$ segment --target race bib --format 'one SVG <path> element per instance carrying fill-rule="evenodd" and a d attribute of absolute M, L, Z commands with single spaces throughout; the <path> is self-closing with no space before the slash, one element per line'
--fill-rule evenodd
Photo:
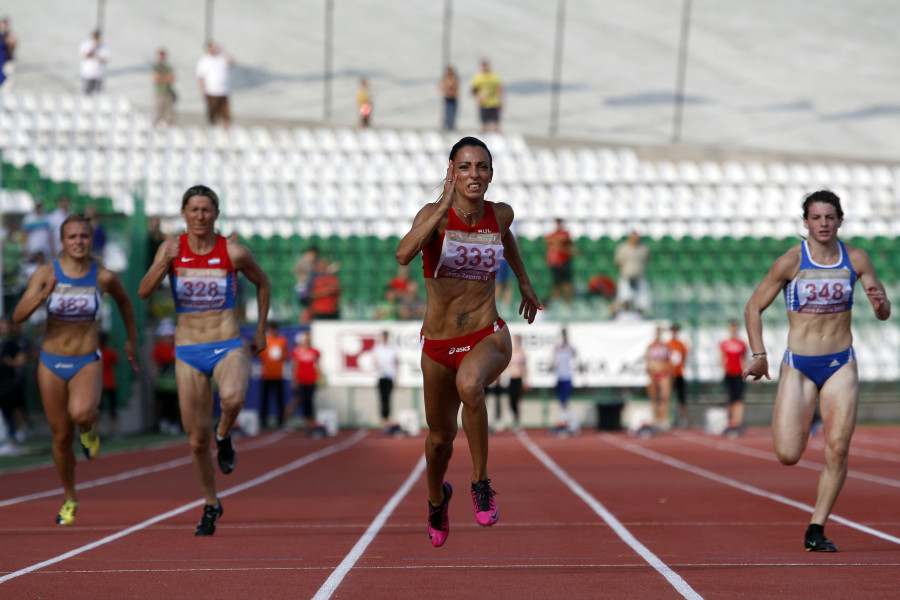
<path fill-rule="evenodd" d="M 207 310 L 220 309 L 225 306 L 227 298 L 227 288 L 228 284 L 227 271 L 220 269 L 191 269 L 179 268 L 177 275 L 176 295 L 179 305 L 184 308 L 196 310 Z"/>
<path fill-rule="evenodd" d="M 492 279 L 495 273 L 501 266 L 503 259 L 503 246 L 500 240 L 500 234 L 496 232 L 490 233 L 483 233 L 456 231 L 446 231 L 445 234 L 442 260 L 438 270 L 438 277 L 449 277 L 484 281 Z"/>
<path fill-rule="evenodd" d="M 824 314 L 846 311 L 850 306 L 852 287 L 849 269 L 812 269 L 798 274 L 796 285 L 796 291 L 799 304 L 798 312 Z"/>
<path fill-rule="evenodd" d="M 80 321 L 90 321 L 94 320 L 98 310 L 97 292 L 95 287 L 89 286 L 74 286 L 66 284 L 57 284 L 48 301 L 48 312 L 51 318 L 58 320 L 75 322 Z"/>

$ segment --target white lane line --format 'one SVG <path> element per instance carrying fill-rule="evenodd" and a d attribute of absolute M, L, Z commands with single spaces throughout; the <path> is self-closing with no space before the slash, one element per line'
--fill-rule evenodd
<path fill-rule="evenodd" d="M 350 570 L 373 540 L 393 512 L 425 470 L 426 462 L 424 454 L 401 487 L 394 494 L 369 526 L 367 530 L 340 564 L 318 590 L 312 600 L 326 600 L 330 598 Z"/>
<path fill-rule="evenodd" d="M 630 442 L 620 440 L 611 435 L 602 435 L 601 439 L 610 444 L 642 456 L 717 482 L 725 485 L 793 507 L 812 514 L 814 511 L 814 507 L 736 480 L 707 470 L 642 447 Z M 860 531 L 896 544 L 900 544 L 900 538 L 891 535 L 848 519 L 832 514 L 829 519 Z"/>
<path fill-rule="evenodd" d="M 715 441 L 695 435 L 680 433 L 676 433 L 679 438 L 692 443 L 730 452 L 758 458 L 772 462 L 777 462 L 773 452 L 768 452 L 721 441 Z M 848 478 L 858 479 L 891 487 L 900 488 L 900 480 L 870 474 L 850 469 L 847 474 Z M 819 472 L 824 468 L 823 464 L 803 459 L 794 466 Z M 851 454 L 858 455 L 867 455 L 864 451 L 853 449 Z M 872 458 L 879 458 L 868 455 Z"/>
<path fill-rule="evenodd" d="M 76 487 L 80 490 L 97 487 L 175 468 L 191 464 L 190 457 L 171 460 L 167 462 L 123 472 L 118 474 L 78 483 Z M 48 497 L 57 496 L 64 493 L 62 487 L 11 498 L 0 501 L 0 508 L 24 502 Z M 241 443 L 237 449 L 252 450 L 269 445 L 281 439 L 285 436 L 274 434 L 250 443 Z"/>
<path fill-rule="evenodd" d="M 520 431 L 516 435 L 525 447 L 550 471 L 555 475 L 591 508 L 598 515 L 607 523 L 620 538 L 660 574 L 685 598 L 697 600 L 703 600 L 701 596 L 684 580 L 645 546 L 595 498 L 573 479 L 524 433 Z"/>
<path fill-rule="evenodd" d="M 57 563 L 114 541 L 197 507 L 203 505 L 205 501 L 200 499 L 151 518 L 126 529 L 60 555 L 0 577 L 0 584 L 18 577 Z M 330 455 L 341 451 L 357 443 L 367 436 L 367 432 L 360 430 L 353 435 L 342 441 L 312 453 L 281 467 L 256 478 L 223 491 L 218 494 L 220 498 L 229 496 L 264 483 Z"/>

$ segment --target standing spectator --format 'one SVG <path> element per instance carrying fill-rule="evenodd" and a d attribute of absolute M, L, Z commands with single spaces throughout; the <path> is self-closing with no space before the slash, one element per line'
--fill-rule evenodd
<path fill-rule="evenodd" d="M 284 368 L 288 358 L 288 339 L 278 332 L 278 323 L 270 320 L 266 337 L 266 348 L 259 355 L 261 365 L 260 410 L 259 415 L 261 429 L 267 428 L 269 415 L 269 400 L 274 393 L 279 428 L 284 426 L 284 409 L 285 405 L 284 396 L 285 387 Z"/>
<path fill-rule="evenodd" d="M 649 285 L 646 279 L 646 268 L 649 257 L 649 248 L 644 244 L 636 231 L 632 231 L 628 238 L 617 246 L 614 255 L 614 261 L 619 273 L 619 278 L 617 284 L 617 300 L 622 301 L 630 301 L 635 308 L 646 314 L 650 308 L 650 294 Z"/>
<path fill-rule="evenodd" d="M 0 248 L 0 257 L 2 257 L 2 279 L 3 303 L 0 314 L 6 314 L 15 306 L 24 287 L 25 282 L 23 264 L 26 258 L 25 251 L 25 237 L 10 214 L 4 217 L 5 227 L 2 233 L 2 240 Z"/>
<path fill-rule="evenodd" d="M 228 55 L 213 41 L 208 41 L 206 47 L 206 52 L 198 61 L 196 68 L 196 76 L 198 77 L 201 94 L 206 98 L 208 123 L 212 126 L 221 121 L 225 130 L 229 128 L 231 120 L 231 114 L 229 101 L 230 87 L 230 69 L 234 64 L 232 58 Z"/>
<path fill-rule="evenodd" d="M 567 303 L 571 303 L 573 296 L 572 271 L 572 259 L 574 252 L 569 232 L 565 229 L 561 218 L 555 219 L 556 229 L 544 238 L 546 246 L 546 261 L 550 269 L 553 287 L 551 295 L 554 301 L 562 297 Z"/>
<path fill-rule="evenodd" d="M 105 75 L 106 64 L 111 56 L 107 47 L 102 43 L 100 30 L 95 30 L 89 39 L 82 42 L 79 48 L 79 54 L 81 58 L 80 72 L 84 87 L 84 91 L 86 95 L 102 92 L 103 82 Z"/>
<path fill-rule="evenodd" d="M 320 351 L 311 346 L 310 331 L 300 331 L 295 338 L 296 344 L 291 353 L 291 358 L 294 364 L 294 396 L 285 409 L 283 416 L 284 427 L 289 427 L 290 419 L 299 403 L 304 418 L 307 435 L 320 435 L 324 434 L 324 429 L 315 419 L 315 411 L 314 396 L 320 376 L 319 360 L 321 355 Z"/>
<path fill-rule="evenodd" d="M 49 228 L 51 247 L 50 257 L 55 258 L 60 252 L 62 248 L 61 243 L 61 227 L 68 217 L 70 213 L 69 209 L 70 199 L 66 196 L 62 196 L 57 200 L 57 204 L 54 210 L 47 214 L 47 220 Z"/>
<path fill-rule="evenodd" d="M 513 430 L 519 431 L 521 424 L 520 417 L 519 404 L 523 391 L 529 389 L 527 378 L 527 358 L 524 350 L 522 346 L 522 336 L 517 334 L 513 336 L 513 347 L 510 362 L 506 370 L 505 375 L 509 378 L 507 389 L 509 400 L 511 410 L 513 414 Z"/>
<path fill-rule="evenodd" d="M 309 298 L 310 302 L 310 314 L 312 319 L 329 320 L 336 320 L 340 318 L 340 298 L 341 292 L 340 281 L 337 274 L 333 272 L 327 258 L 319 257 L 316 261 L 312 280 L 310 286 Z"/>
<path fill-rule="evenodd" d="M 175 335 L 176 325 L 169 317 L 160 321 L 155 333 L 157 339 L 152 351 L 152 357 L 154 369 L 154 387 L 156 399 L 156 416 L 160 433 L 177 434 L 181 432 L 181 420 L 179 408 L 175 370 L 176 356 Z"/>
<path fill-rule="evenodd" d="M 364 128 L 369 127 L 371 114 L 373 109 L 371 95 L 368 86 L 368 82 L 366 78 L 360 78 L 359 87 L 356 97 L 356 101 L 358 109 L 359 119 L 359 127 Z"/>
<path fill-rule="evenodd" d="M 104 227 L 97 216 L 95 207 L 92 205 L 88 205 L 85 209 L 84 213 L 93 227 L 94 233 L 94 243 L 93 247 L 94 251 L 97 256 L 102 256 L 105 247 L 107 242 L 107 238 Z"/>
<path fill-rule="evenodd" d="M 16 442 L 23 438 L 18 427 L 21 421 L 25 403 L 25 379 L 24 368 L 27 358 L 27 353 L 15 334 L 15 330 L 8 317 L 1 317 L 0 322 L 0 408 L 7 431 L 7 440 L 4 446 L 0 447 L 0 455 L 14 455 L 20 453 Z"/>
<path fill-rule="evenodd" d="M 394 435 L 400 431 L 400 427 L 390 421 L 391 409 L 391 398 L 399 364 L 397 347 L 391 343 L 388 331 L 383 331 L 381 341 L 372 349 L 379 375 L 378 386 L 380 405 L 380 412 L 382 419 L 382 433 L 386 435 Z"/>
<path fill-rule="evenodd" d="M 438 89 L 443 97 L 443 131 L 454 131 L 456 128 L 456 118 L 458 106 L 458 100 L 459 82 L 454 67 L 447 65 L 444 76 L 438 85 Z"/>
<path fill-rule="evenodd" d="M 163 123 L 171 126 L 174 122 L 174 105 L 176 98 L 173 84 L 175 77 L 173 69 L 167 61 L 167 50 L 160 48 L 157 53 L 157 60 L 152 69 L 152 76 L 154 87 L 154 126 Z"/>
<path fill-rule="evenodd" d="M 119 354 L 108 345 L 108 336 L 106 332 L 100 332 L 100 348 L 102 367 L 102 380 L 101 409 L 105 408 L 108 412 L 109 418 L 109 434 L 114 439 L 118 437 L 118 403 L 117 384 L 115 374 L 115 368 L 120 362 Z"/>
<path fill-rule="evenodd" d="M 727 395 L 728 425 L 725 434 L 731 436 L 741 435 L 743 431 L 742 427 L 744 411 L 743 395 L 744 391 L 743 372 L 747 363 L 748 345 L 738 337 L 738 321 L 734 320 L 729 322 L 730 336 L 720 343 L 721 357 L 721 362 L 724 372 L 724 383 Z"/>
<path fill-rule="evenodd" d="M 11 30 L 8 17 L 3 17 L 0 21 L 0 87 L 6 92 L 12 92 L 15 84 L 15 64 L 14 60 L 17 41 L 17 36 Z"/>
<path fill-rule="evenodd" d="M 684 377 L 684 367 L 689 351 L 687 345 L 678 338 L 681 326 L 677 323 L 673 323 L 670 328 L 671 338 L 668 343 L 669 353 L 669 359 L 671 367 L 672 377 L 672 387 L 676 394 L 679 409 L 678 424 L 680 428 L 686 428 L 688 425 L 688 420 L 686 400 L 687 396 L 686 383 Z"/>
<path fill-rule="evenodd" d="M 26 237 L 25 246 L 26 254 L 31 260 L 40 252 L 45 260 L 51 256 L 52 247 L 50 223 L 44 209 L 42 201 L 36 198 L 34 201 L 34 210 L 25 214 L 22 224 L 22 228 Z M 59 235 L 58 229 L 55 235 Z"/>
<path fill-rule="evenodd" d="M 560 334 L 561 338 L 558 346 L 554 349 L 553 362 L 553 371 L 556 377 L 556 391 L 561 407 L 561 424 L 554 429 L 559 432 L 567 432 L 573 429 L 570 420 L 571 416 L 568 410 L 568 401 L 573 389 L 573 380 L 576 358 L 576 350 L 568 344 L 567 331 L 564 327 Z"/>
<path fill-rule="evenodd" d="M 480 111 L 480 119 L 483 133 L 490 131 L 500 132 L 500 113 L 502 109 L 503 99 L 503 87 L 500 77 L 490 69 L 488 61 L 484 58 L 481 62 L 481 71 L 472 78 L 470 88 L 478 103 Z"/>
<path fill-rule="evenodd" d="M 653 427 L 657 430 L 667 430 L 669 425 L 670 400 L 672 385 L 670 354 L 669 348 L 662 340 L 662 327 L 657 327 L 655 337 L 645 352 L 645 361 L 649 380 L 647 388 L 648 395 L 653 409 Z"/>

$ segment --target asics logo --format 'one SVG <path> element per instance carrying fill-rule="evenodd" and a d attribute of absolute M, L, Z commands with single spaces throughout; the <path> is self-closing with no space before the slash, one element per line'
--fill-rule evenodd
<path fill-rule="evenodd" d="M 465 346 L 463 347 L 451 348 L 448 354 L 452 354 L 457 353 L 466 352 L 470 351 L 471 347 L 472 346 Z"/>
<path fill-rule="evenodd" d="M 223 349 L 214 349 L 214 354 L 216 354 L 217 355 L 222 353 L 225 352 L 226 348 L 221 348 Z"/>
<path fill-rule="evenodd" d="M 56 363 L 53 368 L 62 369 L 70 369 L 74 367 L 74 364 L 70 363 Z"/>

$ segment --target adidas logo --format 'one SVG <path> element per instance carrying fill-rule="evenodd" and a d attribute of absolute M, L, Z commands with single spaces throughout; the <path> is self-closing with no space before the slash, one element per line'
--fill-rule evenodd
<path fill-rule="evenodd" d="M 840 362 L 836 359 L 834 359 L 829 365 L 829 367 L 836 367 L 840 366 Z"/>

